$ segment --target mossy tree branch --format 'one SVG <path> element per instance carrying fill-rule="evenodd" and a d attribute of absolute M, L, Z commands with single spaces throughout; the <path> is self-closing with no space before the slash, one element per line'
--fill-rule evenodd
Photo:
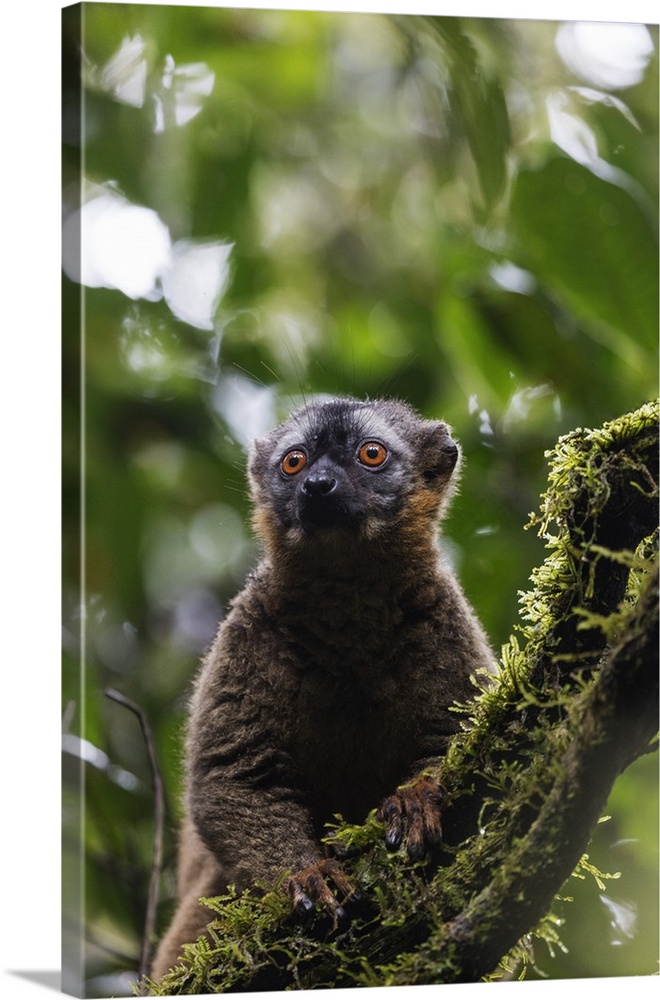
<path fill-rule="evenodd" d="M 635 758 L 649 750 L 658 725 L 658 617 L 657 546 L 648 541 L 657 527 L 658 407 L 649 404 L 596 431 L 578 431 L 561 439 L 551 455 L 549 485 L 540 514 L 532 520 L 550 549 L 546 561 L 533 575 L 533 590 L 522 597 L 522 642 L 515 636 L 503 651 L 501 678 L 470 707 L 474 724 L 456 738 L 439 770 L 448 795 L 444 844 L 431 866 L 412 868 L 401 855 L 387 855 L 374 814 L 363 827 L 338 827 L 334 838 L 348 849 L 346 863 L 365 899 L 347 933 L 333 935 L 321 919 L 304 930 L 287 918 L 287 904 L 277 888 L 261 896 L 227 897 L 217 904 L 212 946 L 203 941 L 187 949 L 190 967 L 175 969 L 155 991 L 163 994 L 469 981 L 493 975 L 520 939 L 543 923 L 562 884 L 580 862 L 616 777 Z"/>
<path fill-rule="evenodd" d="M 574 870 L 601 815 L 615 779 L 631 760 L 648 750 L 658 728 L 658 584 L 656 572 L 618 645 L 608 656 L 594 684 L 571 704 L 571 738 L 559 768 L 557 777 L 535 821 L 486 886 L 443 931 L 443 939 L 435 955 L 439 964 L 448 956 L 456 970 L 455 980 L 474 981 L 492 971 L 503 956 L 549 911 L 557 891 Z"/>

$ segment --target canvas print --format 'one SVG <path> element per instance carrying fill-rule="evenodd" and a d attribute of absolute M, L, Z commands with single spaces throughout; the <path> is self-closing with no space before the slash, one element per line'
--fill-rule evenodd
<path fill-rule="evenodd" d="M 179 995 L 656 975 L 658 961 L 657 583 L 658 27 L 639 24 L 82 2 L 63 10 L 63 991 L 78 997 Z"/>

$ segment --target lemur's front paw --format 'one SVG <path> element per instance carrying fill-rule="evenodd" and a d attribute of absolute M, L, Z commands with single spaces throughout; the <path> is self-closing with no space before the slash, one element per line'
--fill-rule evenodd
<path fill-rule="evenodd" d="M 399 787 L 394 794 L 385 799 L 378 810 L 377 817 L 385 826 L 385 845 L 391 850 L 397 850 L 405 840 L 408 856 L 414 861 L 421 860 L 432 848 L 442 841 L 441 810 L 445 794 L 440 783 L 436 779 L 424 776 L 411 784 Z"/>
<path fill-rule="evenodd" d="M 355 888 L 338 861 L 332 858 L 320 860 L 302 871 L 288 877 L 285 881 L 283 887 L 290 899 L 294 910 L 301 917 L 308 917 L 317 906 L 329 913 L 336 927 L 342 927 L 349 922 L 345 907 L 347 901 L 356 896 Z M 337 893 L 328 886 L 328 881 L 332 882 Z"/>

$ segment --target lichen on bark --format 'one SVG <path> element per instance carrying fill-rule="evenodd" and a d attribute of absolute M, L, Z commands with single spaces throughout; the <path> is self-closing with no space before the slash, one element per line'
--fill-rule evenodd
<path fill-rule="evenodd" d="M 344 864 L 361 892 L 349 929 L 337 934 L 321 915 L 306 927 L 293 920 L 279 886 L 210 901 L 215 917 L 210 937 L 186 948 L 188 964 L 172 971 L 160 985 L 149 984 L 156 995 L 471 981 L 495 977 L 525 954 L 530 935 L 555 936 L 551 907 L 565 880 L 580 863 L 616 778 L 636 757 L 657 748 L 658 706 L 658 404 L 650 403 L 595 430 L 578 430 L 561 438 L 549 456 L 549 479 L 539 512 L 529 520 L 546 543 L 547 558 L 532 576 L 532 589 L 521 596 L 521 620 L 503 652 L 499 680 L 463 709 L 468 724 L 436 768 L 447 793 L 443 843 L 429 863 L 413 865 L 383 847 L 382 829 L 373 812 L 363 826 L 347 826 L 338 821 L 331 838 L 345 850 Z"/>

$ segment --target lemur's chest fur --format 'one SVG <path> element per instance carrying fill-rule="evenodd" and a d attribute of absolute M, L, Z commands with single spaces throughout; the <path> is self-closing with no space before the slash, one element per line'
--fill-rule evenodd
<path fill-rule="evenodd" d="M 274 651 L 280 649 L 279 677 L 270 684 L 273 718 L 280 720 L 281 739 L 287 746 L 295 779 L 310 805 L 316 823 L 321 824 L 336 813 L 358 822 L 391 786 L 409 777 L 411 762 L 443 754 L 448 736 L 459 727 L 459 716 L 446 710 L 454 698 L 468 700 L 470 683 L 464 669 L 452 670 L 452 647 L 461 660 L 467 654 L 457 629 L 457 609 L 453 607 L 452 594 L 439 570 L 397 589 L 388 583 L 386 571 L 363 579 L 356 566 L 355 577 L 342 585 L 333 580 L 278 591 L 270 585 L 268 570 L 259 582 L 273 629 L 266 656 L 256 658 L 275 679 Z"/>

